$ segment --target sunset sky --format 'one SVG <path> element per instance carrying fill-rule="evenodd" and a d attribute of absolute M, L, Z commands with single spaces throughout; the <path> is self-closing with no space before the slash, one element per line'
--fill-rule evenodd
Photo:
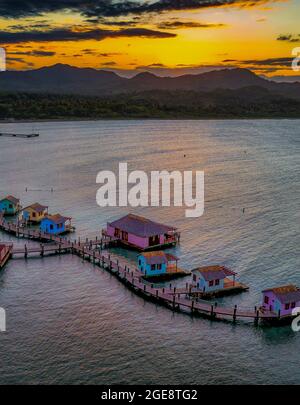
<path fill-rule="evenodd" d="M 194 73 L 222 67 L 246 67 L 260 74 L 270 76 L 297 75 L 291 68 L 292 49 L 300 46 L 300 0 L 255 1 L 251 0 L 72 0 L 34 0 L 28 1 L 0 0 L 0 46 L 6 49 L 7 55 L 8 69 L 26 70 L 59 63 L 64 63 L 81 67 L 93 67 L 97 69 L 114 69 L 128 76 L 143 70 L 147 70 L 163 75 L 176 75 L 189 72 Z"/>

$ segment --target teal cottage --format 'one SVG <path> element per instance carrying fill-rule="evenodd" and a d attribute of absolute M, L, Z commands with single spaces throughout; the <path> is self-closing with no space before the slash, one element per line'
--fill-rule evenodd
<path fill-rule="evenodd" d="M 143 275 L 148 276 L 158 276 L 177 272 L 177 264 L 178 258 L 175 256 L 168 253 L 165 253 L 161 251 L 155 251 L 151 252 L 144 252 L 138 256 L 138 268 Z"/>
<path fill-rule="evenodd" d="M 10 195 L 8 196 L 7 196 L 1 200 L 0 201 L 0 213 L 2 213 L 4 215 L 15 215 L 21 208 L 19 199 Z"/>

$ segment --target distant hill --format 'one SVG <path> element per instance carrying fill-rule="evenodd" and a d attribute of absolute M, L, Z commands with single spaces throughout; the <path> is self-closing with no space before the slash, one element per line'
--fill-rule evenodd
<path fill-rule="evenodd" d="M 166 77 L 158 77 L 150 73 L 141 73 L 130 79 L 122 77 L 113 72 L 88 68 L 79 68 L 61 64 L 29 71 L 12 71 L 0 72 L 0 91 L 8 93 L 27 93 L 88 95 L 93 96 L 108 96 L 118 94 L 138 93 L 148 91 L 180 91 L 209 92 L 217 90 L 237 90 L 252 87 L 264 89 L 274 94 L 296 99 L 300 99 L 300 83 L 278 83 L 263 78 L 246 69 L 226 69 L 195 75 L 184 75 L 176 78 Z"/>

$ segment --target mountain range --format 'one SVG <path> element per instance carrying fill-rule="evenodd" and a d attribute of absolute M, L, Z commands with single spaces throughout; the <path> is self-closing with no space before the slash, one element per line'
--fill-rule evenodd
<path fill-rule="evenodd" d="M 0 72 L 0 120 L 23 119 L 63 119 L 164 118 L 172 119 L 189 118 L 300 118 L 300 83 L 277 82 L 261 77 L 246 69 L 226 69 L 195 75 L 185 75 L 178 77 L 159 77 L 148 72 L 140 73 L 132 78 L 124 78 L 113 72 L 88 68 L 79 68 L 66 65 L 59 64 L 30 71 L 12 71 Z"/>
<path fill-rule="evenodd" d="M 98 70 L 90 68 L 80 68 L 62 64 L 57 64 L 52 66 L 28 71 L 8 71 L 0 72 L 0 92 L 13 93 L 61 94 L 68 95 L 95 96 L 101 97 L 114 95 L 152 91 L 179 91 L 210 92 L 218 90 L 236 90 L 250 87 L 263 89 L 275 95 L 287 97 L 291 99 L 300 99 L 300 82 L 291 83 L 287 82 L 275 82 L 259 76 L 249 70 L 240 68 L 218 70 L 196 75 L 185 75 L 177 77 L 160 77 L 148 72 L 139 73 L 132 78 L 122 77 L 112 71 Z"/>

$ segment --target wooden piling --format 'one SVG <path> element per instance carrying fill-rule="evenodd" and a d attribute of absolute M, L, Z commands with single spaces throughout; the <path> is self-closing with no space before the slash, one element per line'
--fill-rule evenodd
<path fill-rule="evenodd" d="M 235 305 L 233 315 L 233 321 L 235 324 L 236 320 L 237 306 L 238 305 Z"/>

